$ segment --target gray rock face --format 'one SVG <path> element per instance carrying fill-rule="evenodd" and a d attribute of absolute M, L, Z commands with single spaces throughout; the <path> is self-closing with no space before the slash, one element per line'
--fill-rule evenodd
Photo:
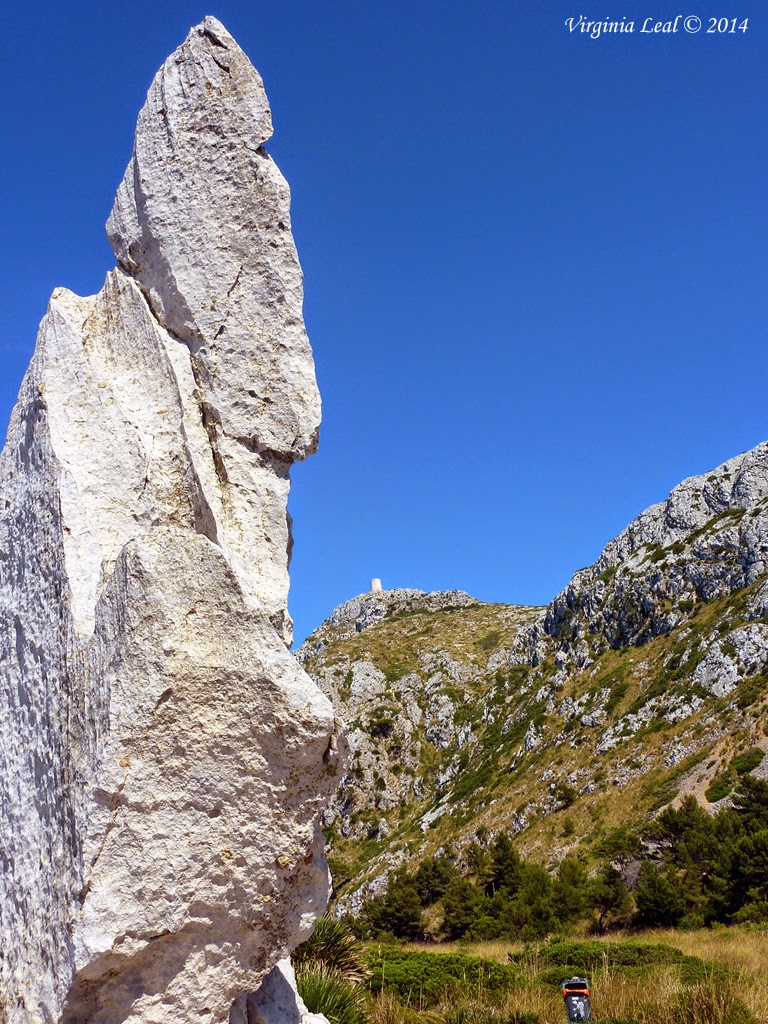
<path fill-rule="evenodd" d="M 646 510 L 609 544 L 594 565 L 575 574 L 567 588 L 550 604 L 545 623 L 546 633 L 557 638 L 590 634 L 602 636 L 613 647 L 642 643 L 684 622 L 686 605 L 723 596 L 757 581 L 768 569 L 768 441 L 754 449 L 727 462 L 709 474 L 689 478 L 676 487 L 665 501 Z"/>
<path fill-rule="evenodd" d="M 736 629 L 727 634 L 721 639 L 714 639 L 704 657 L 693 672 L 693 682 L 702 685 L 715 696 L 724 696 L 733 691 L 741 678 L 750 677 L 764 671 L 768 663 L 768 624 L 756 623 L 750 626 Z"/>
<path fill-rule="evenodd" d="M 252 990 L 308 932 L 327 899 L 328 877 L 317 819 L 341 772 L 336 721 L 330 704 L 288 652 L 288 469 L 316 445 L 320 402 L 301 314 L 301 273 L 290 233 L 288 187 L 261 146 L 272 130 L 261 79 L 227 31 L 210 17 L 197 27 L 158 73 L 140 117 L 133 156 L 108 227 L 120 263 L 96 297 L 54 291 L 13 415 L 0 465 L 0 722 L 3 768 L 0 784 L 0 839 L 4 855 L 0 886 L 0 1019 L 11 1024 L 165 1024 L 224 1024 L 235 998 Z"/>

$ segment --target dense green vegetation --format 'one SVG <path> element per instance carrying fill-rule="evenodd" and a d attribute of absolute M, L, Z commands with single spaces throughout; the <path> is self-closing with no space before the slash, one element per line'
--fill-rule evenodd
<path fill-rule="evenodd" d="M 536 976 L 539 983 L 557 985 L 566 976 L 593 976 L 598 971 L 641 979 L 650 975 L 655 968 L 663 966 L 673 968 L 679 980 L 687 984 L 694 984 L 710 978 L 727 979 L 729 971 L 720 964 L 707 962 L 696 956 L 686 955 L 679 949 L 663 943 L 638 941 L 609 942 L 593 940 L 589 941 L 558 941 L 509 954 L 510 963 L 522 966 L 535 955 L 537 966 Z"/>
<path fill-rule="evenodd" d="M 521 981 L 521 976 L 512 966 L 475 956 L 457 953 L 439 955 L 423 951 L 416 952 L 387 946 L 370 951 L 367 960 L 372 971 L 367 986 L 375 994 L 385 989 L 395 994 L 401 1002 L 428 1007 L 438 1002 L 450 991 L 459 989 L 470 994 L 500 995 Z"/>
<path fill-rule="evenodd" d="M 428 934 L 441 939 L 530 941 L 565 932 L 572 924 L 587 920 L 596 934 L 618 926 L 640 928 L 709 925 L 713 923 L 768 922 L 768 784 L 747 773 L 737 775 L 732 804 L 711 815 L 689 796 L 676 808 L 668 808 L 640 830 L 625 826 L 612 832 L 597 850 L 602 859 L 595 872 L 573 856 L 562 860 L 554 875 L 518 854 L 508 833 L 499 833 L 487 849 L 474 842 L 467 851 L 464 872 L 446 855 L 425 859 L 414 871 L 403 867 L 391 877 L 385 895 L 369 900 L 352 926 L 362 937 L 377 939 L 389 937 L 413 940 Z M 743 765 L 752 766 L 756 756 L 748 752 Z"/>

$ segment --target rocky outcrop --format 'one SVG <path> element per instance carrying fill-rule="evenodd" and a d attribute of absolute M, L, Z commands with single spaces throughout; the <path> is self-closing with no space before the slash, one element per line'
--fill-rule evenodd
<path fill-rule="evenodd" d="M 290 464 L 315 450 L 320 403 L 302 317 L 302 277 L 290 231 L 288 186 L 262 146 L 271 134 L 270 111 L 260 77 L 222 24 L 208 17 L 159 70 L 139 118 L 133 154 L 107 228 L 119 263 L 97 296 L 82 298 L 60 288 L 53 294 L 12 418 L 0 466 L 0 586 L 1 734 L 0 832 L 3 854 L 0 899 L 0 1018 L 9 1024 L 224 1023 L 236 998 L 252 990 L 308 932 L 326 903 L 328 879 L 317 819 L 341 772 L 336 723 L 331 705 L 287 651 L 291 628 L 286 606 L 291 528 L 286 509 Z"/>
<path fill-rule="evenodd" d="M 714 695 L 720 697 L 725 696 L 735 690 L 741 679 L 758 675 L 768 667 L 768 625 L 759 622 L 727 632 L 724 636 L 713 636 L 703 650 L 703 657 L 692 673 L 692 683 L 700 685 Z"/>
<path fill-rule="evenodd" d="M 461 591 L 426 593 L 412 588 L 362 594 L 339 606 L 295 653 L 348 725 L 349 762 L 337 793 L 322 816 L 324 825 L 347 840 L 384 839 L 388 833 L 387 815 L 446 795 L 467 763 L 466 750 L 475 744 L 482 722 L 478 707 L 487 688 L 489 653 L 518 636 L 523 627 L 541 619 L 542 610 L 484 603 Z M 421 820 L 425 831 L 433 819 L 427 813 Z"/>
<path fill-rule="evenodd" d="M 594 565 L 575 574 L 565 591 L 552 602 L 544 626 L 550 635 L 567 640 L 588 634 L 600 636 L 612 647 L 641 644 L 679 625 L 697 601 L 709 601 L 753 584 L 768 570 L 768 441 L 732 459 L 710 473 L 689 478 L 676 487 L 665 501 L 646 510 L 606 547 Z"/>
<path fill-rule="evenodd" d="M 336 608 L 329 617 L 295 653 L 301 663 L 320 653 L 327 642 L 345 639 L 372 627 L 388 616 L 426 611 L 443 611 L 467 607 L 481 603 L 463 591 L 440 591 L 428 593 L 414 588 L 403 588 L 388 590 L 376 589 L 346 601 Z"/>

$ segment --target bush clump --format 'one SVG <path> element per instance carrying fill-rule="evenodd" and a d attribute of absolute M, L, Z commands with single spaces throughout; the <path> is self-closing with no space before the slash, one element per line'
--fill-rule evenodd
<path fill-rule="evenodd" d="M 741 775 L 752 771 L 761 764 L 765 757 L 764 751 L 758 747 L 753 747 L 731 759 L 731 768 Z"/>
<path fill-rule="evenodd" d="M 439 954 L 405 951 L 396 947 L 380 947 L 368 953 L 367 964 L 371 972 L 366 986 L 374 994 L 386 989 L 395 993 L 405 1005 L 433 1006 L 454 994 L 469 996 L 503 994 L 520 981 L 520 974 L 511 966 L 477 957 L 460 954 Z"/>
<path fill-rule="evenodd" d="M 581 941 L 559 941 L 548 945 L 528 947 L 522 951 L 508 954 L 511 963 L 519 963 L 528 959 L 534 951 L 540 963 L 561 967 L 575 965 L 578 973 L 590 972 L 600 967 L 632 967 L 656 964 L 678 964 L 686 957 L 680 950 L 662 943 L 644 943 L 632 941 L 616 942 L 606 942 L 595 940 Z"/>
<path fill-rule="evenodd" d="M 539 966 L 537 981 L 546 987 L 558 986 L 566 976 L 593 975 L 599 968 L 624 977 L 646 977 L 655 968 L 661 966 L 677 967 L 681 983 L 691 985 L 715 978 L 726 981 L 730 973 L 724 965 L 711 963 L 697 957 L 684 954 L 681 950 L 663 943 L 647 943 L 628 940 L 619 942 L 588 941 L 557 941 L 549 945 L 529 945 L 521 951 L 508 954 L 511 964 L 518 965 L 535 960 Z"/>
<path fill-rule="evenodd" d="M 705 797 L 709 803 L 714 803 L 730 795 L 733 790 L 734 782 L 731 772 L 724 772 L 713 779 L 705 792 Z"/>

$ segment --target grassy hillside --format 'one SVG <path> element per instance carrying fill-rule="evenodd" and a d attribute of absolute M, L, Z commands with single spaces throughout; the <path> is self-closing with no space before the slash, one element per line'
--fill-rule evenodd
<path fill-rule="evenodd" d="M 692 792 L 706 805 L 727 798 L 742 768 L 739 755 L 753 751 L 747 766 L 761 775 L 760 751 L 768 745 L 764 731 L 768 676 L 743 666 L 731 692 L 719 696 L 693 680 L 697 667 L 717 643 L 740 629 L 755 628 L 750 603 L 765 581 L 762 577 L 751 586 L 708 602 L 695 602 L 680 626 L 639 646 L 603 650 L 583 667 L 561 664 L 555 642 L 538 643 L 543 655 L 538 665 L 508 664 L 521 631 L 540 623 L 543 610 L 475 603 L 460 607 L 395 611 L 365 630 L 339 639 L 326 629 L 322 650 L 306 659 L 306 667 L 334 699 L 350 729 L 354 754 L 339 797 L 325 821 L 337 897 L 342 907 L 355 911 L 362 896 L 380 892 L 393 868 L 449 849 L 461 863 L 470 844 L 487 845 L 502 829 L 514 834 L 519 851 L 552 869 L 569 853 L 592 865 L 603 841 L 620 825 L 647 822 L 658 810 Z"/>

